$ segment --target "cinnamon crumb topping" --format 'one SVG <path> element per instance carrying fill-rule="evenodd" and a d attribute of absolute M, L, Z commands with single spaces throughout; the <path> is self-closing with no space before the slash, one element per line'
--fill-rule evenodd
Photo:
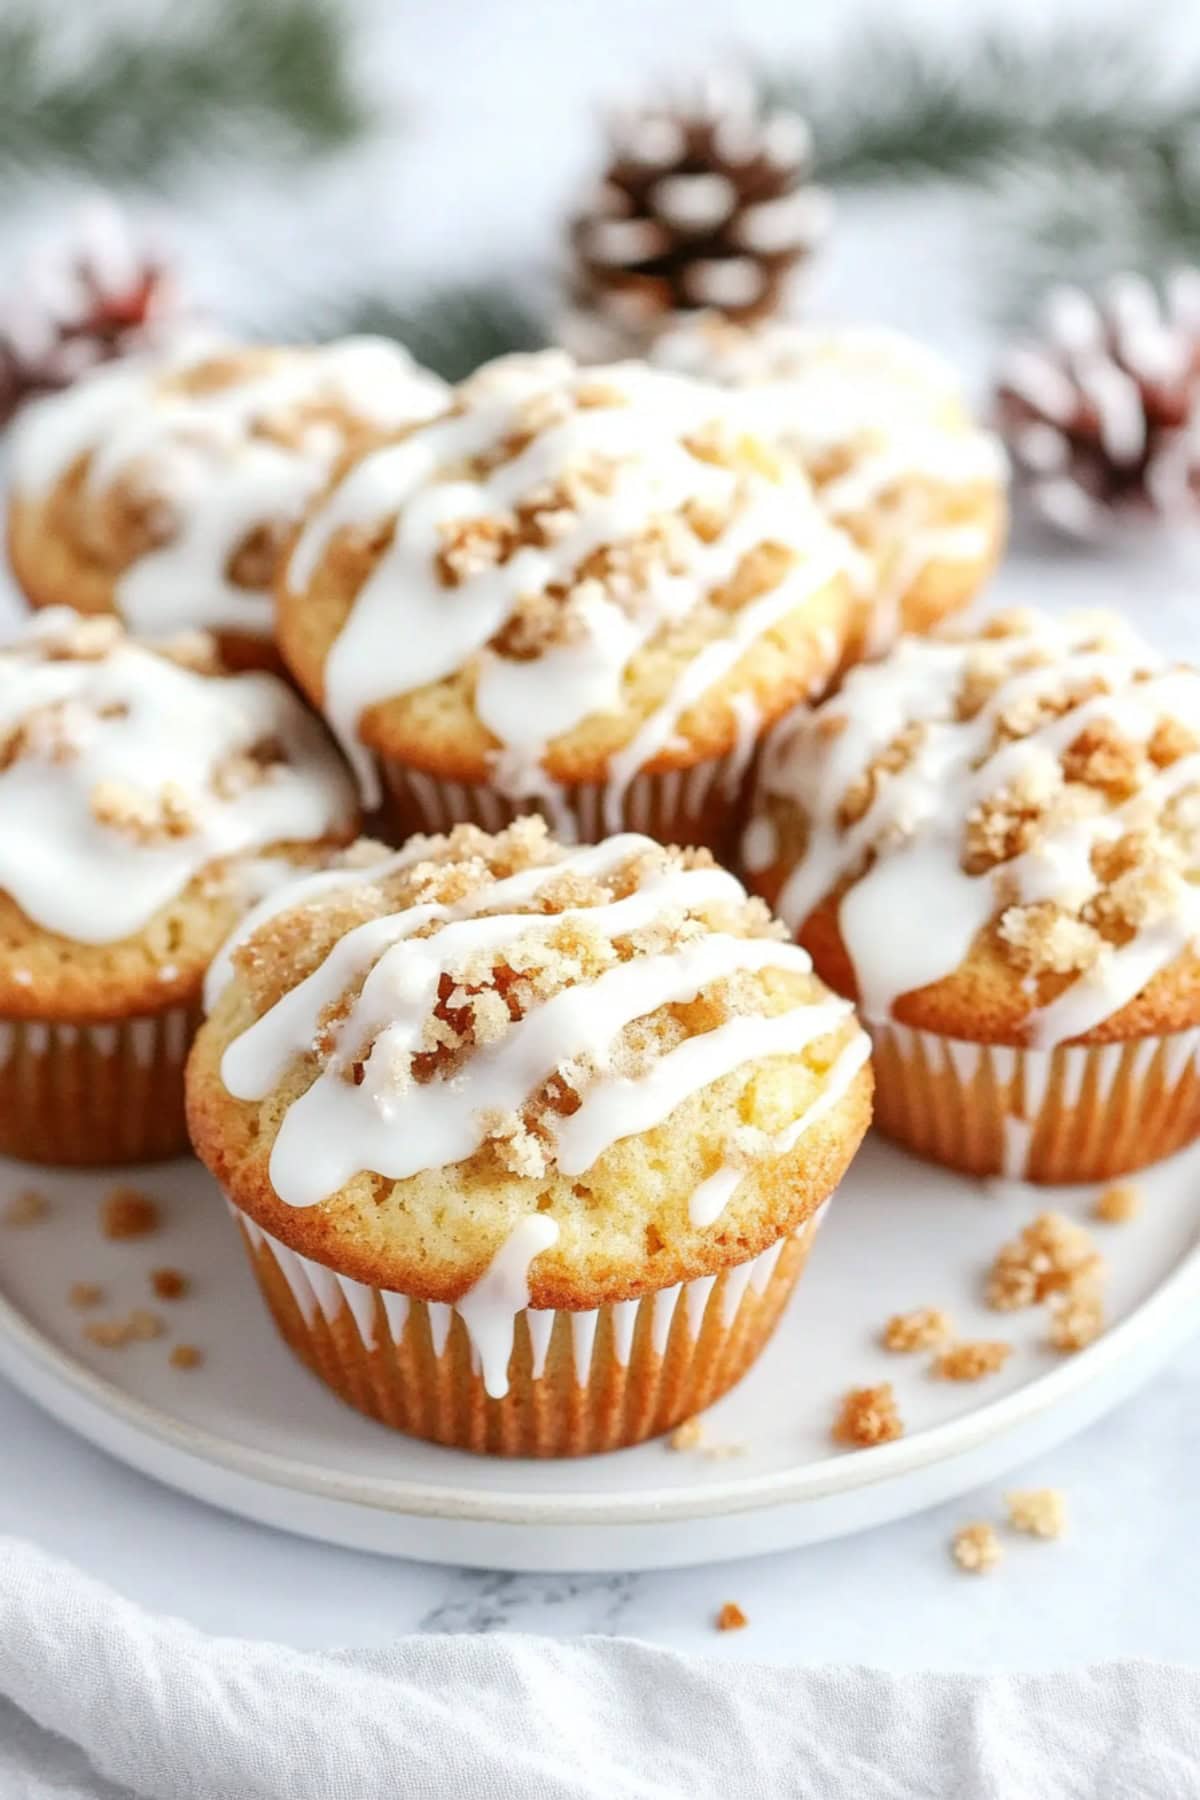
<path fill-rule="evenodd" d="M 977 1574 L 989 1572 L 996 1567 L 1002 1558 L 1003 1548 L 994 1527 L 988 1522 L 975 1522 L 962 1526 L 953 1536 L 951 1547 L 953 1557 L 958 1566 L 966 1572 Z"/>
<path fill-rule="evenodd" d="M 1000 1370 L 1011 1355 L 1012 1345 L 999 1340 L 958 1341 L 941 1352 L 933 1364 L 932 1373 L 939 1379 L 961 1382 L 974 1382 Z"/>
<path fill-rule="evenodd" d="M 161 1211 L 157 1201 L 142 1191 L 122 1183 L 109 1191 L 101 1206 L 101 1232 L 107 1239 L 122 1240 L 149 1235 L 158 1229 L 161 1221 Z"/>
<path fill-rule="evenodd" d="M 92 815 L 98 823 L 130 837 L 137 843 L 148 845 L 190 836 L 200 827 L 189 796 L 176 783 L 166 783 L 155 795 L 118 781 L 104 780 L 95 784 L 90 795 Z"/>
<path fill-rule="evenodd" d="M 887 1382 L 875 1386 L 850 1390 L 844 1397 L 833 1428 L 834 1442 L 855 1447 L 870 1447 L 892 1441 L 902 1436 L 904 1429 L 899 1413 L 892 1384 Z"/>
<path fill-rule="evenodd" d="M 163 1335 L 165 1328 L 160 1317 L 148 1309 L 136 1308 L 123 1318 L 92 1321 L 84 1326 L 84 1337 L 98 1347 L 116 1349 L 125 1347 L 134 1342 L 151 1340 Z"/>
<path fill-rule="evenodd" d="M 171 1267 L 154 1268 L 150 1276 L 151 1288 L 156 1298 L 163 1301 L 175 1301 L 185 1296 L 190 1288 L 189 1278 L 180 1271 Z"/>
<path fill-rule="evenodd" d="M 1037 1304 L 1056 1294 L 1071 1295 L 1096 1284 L 1104 1274 L 1104 1263 L 1088 1230 L 1057 1212 L 1043 1212 L 998 1252 L 988 1276 L 985 1291 L 986 1303 L 995 1310 L 1008 1311 Z"/>
<path fill-rule="evenodd" d="M 1010 1524 L 1015 1530 L 1044 1539 L 1056 1539 L 1063 1535 L 1067 1521 L 1065 1497 L 1061 1490 L 1049 1488 L 1030 1490 L 1014 1490 L 1006 1494 L 1005 1498 Z"/>
<path fill-rule="evenodd" d="M 30 1188 L 21 1190 L 6 1203 L 1 1217 L 5 1227 L 24 1228 L 41 1221 L 49 1211 L 49 1200 L 42 1191 Z"/>
<path fill-rule="evenodd" d="M 953 1335 L 953 1326 L 949 1315 L 940 1308 L 924 1307 L 909 1312 L 893 1315 L 884 1327 L 881 1340 L 885 1348 L 896 1353 L 912 1353 L 943 1346 Z"/>
<path fill-rule="evenodd" d="M 1138 1215 L 1143 1205 L 1143 1195 L 1141 1190 L 1134 1182 L 1115 1182 L 1102 1190 L 1093 1203 L 1092 1214 L 1096 1219 L 1109 1224 L 1127 1223 Z"/>

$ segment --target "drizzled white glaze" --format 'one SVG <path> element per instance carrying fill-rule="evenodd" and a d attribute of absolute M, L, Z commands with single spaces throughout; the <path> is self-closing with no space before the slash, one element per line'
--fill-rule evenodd
<path fill-rule="evenodd" d="M 957 378 L 941 358 L 900 334 L 861 328 L 824 329 L 774 322 L 746 329 L 716 318 L 702 318 L 661 337 L 652 358 L 669 369 L 718 381 L 733 390 L 734 417 L 795 453 L 817 482 L 820 506 L 841 526 L 866 518 L 883 498 L 916 481 L 949 490 L 1005 481 L 1006 461 L 998 439 L 970 423 Z M 929 565 L 944 562 L 974 563 L 989 551 L 989 530 L 970 525 L 951 528 L 931 522 L 923 501 L 891 519 L 888 536 L 904 534 L 902 549 L 879 587 L 868 558 L 860 558 L 859 587 L 873 604 L 866 649 L 874 655 L 895 639 L 903 596 Z M 830 458 L 847 465 L 831 477 L 824 473 Z"/>
<path fill-rule="evenodd" d="M 190 370 L 221 353 L 236 357 L 238 350 L 194 337 L 165 356 L 124 360 L 29 408 L 14 432 L 13 479 L 18 496 L 42 497 L 83 457 L 88 456 L 85 501 L 126 479 L 171 520 L 170 536 L 135 560 L 115 581 L 115 607 L 134 631 L 151 635 L 193 625 L 271 635 L 272 595 L 231 580 L 229 561 L 255 529 L 294 524 L 324 484 L 345 444 L 345 432 L 327 416 L 310 422 L 293 443 L 268 433 L 299 410 L 317 406 L 344 413 L 355 426 L 390 430 L 430 416 L 445 403 L 446 384 L 417 367 L 401 347 L 381 339 L 351 339 L 328 346 L 271 351 L 269 364 L 228 385 L 188 394 L 178 384 Z"/>
<path fill-rule="evenodd" d="M 471 665 L 477 670 L 474 709 L 498 742 L 492 780 L 511 800 L 542 800 L 560 831 L 570 822 L 543 762 L 548 745 L 590 717 L 622 709 L 624 676 L 635 654 L 731 579 L 745 555 L 767 541 L 788 548 L 799 558 L 777 588 L 730 618 L 728 633 L 710 642 L 610 767 L 609 829 L 619 823 L 620 798 L 638 771 L 670 742 L 688 708 L 731 672 L 754 640 L 830 582 L 848 563 L 847 547 L 825 523 L 799 477 L 786 485 L 731 471 L 694 455 L 682 440 L 720 418 L 723 404 L 708 385 L 632 365 L 579 372 L 560 351 L 491 364 L 460 391 L 461 412 L 418 429 L 402 443 L 363 458 L 311 517 L 287 572 L 291 591 L 302 594 L 339 530 L 397 521 L 392 541 L 359 593 L 325 664 L 326 706 L 331 722 L 359 771 L 369 804 L 378 799 L 378 780 L 358 738 L 358 720 L 368 706 L 440 681 Z M 662 518 L 675 522 L 671 555 L 621 594 L 597 580 L 575 594 L 572 638 L 523 661 L 487 648 L 524 596 L 576 583 L 577 571 L 593 552 L 634 542 Z M 475 569 L 452 590 L 442 584 L 435 561 L 454 522 L 507 516 L 531 496 L 596 458 L 612 461 L 612 487 L 579 495 L 550 543 L 520 546 L 505 562 Z M 532 413 L 545 406 L 553 413 L 519 453 L 481 477 L 445 474 L 521 433 Z M 731 522 L 711 543 L 683 527 L 681 514 L 691 503 L 725 509 L 738 500 Z M 616 389 L 625 403 L 573 405 L 578 389 Z"/>
<path fill-rule="evenodd" d="M 843 1028 L 851 1013 L 847 1003 L 829 997 L 797 1004 L 775 1016 L 739 1015 L 664 1052 L 640 1078 L 604 1071 L 608 1049 L 625 1026 L 670 1001 L 690 1000 L 712 983 L 738 971 L 773 968 L 809 971 L 807 953 L 768 938 L 741 938 L 710 929 L 663 953 L 644 953 L 538 1002 L 494 1043 L 477 1048 L 452 1079 L 395 1087 L 388 1078 L 396 1056 L 412 1053 L 447 970 L 475 951 L 500 954 L 517 936 L 554 930 L 574 917 L 613 938 L 636 932 L 663 916 L 743 898 L 742 886 L 723 869 L 670 867 L 649 875 L 625 898 L 561 913 L 516 912 L 567 871 L 595 877 L 614 872 L 651 847 L 648 840 L 630 834 L 486 885 L 454 904 L 424 904 L 359 925 L 340 939 L 323 962 L 226 1048 L 221 1068 L 224 1085 L 238 1099 L 261 1099 L 279 1082 L 294 1058 L 308 1050 L 331 1004 L 357 979 L 362 987 L 339 1030 L 338 1049 L 312 1085 L 287 1108 L 273 1148 L 270 1169 L 275 1192 L 290 1206 L 314 1205 L 364 1169 L 395 1180 L 467 1159 L 485 1141 L 489 1118 L 518 1111 L 554 1072 L 592 1058 L 600 1071 L 582 1086 L 580 1107 L 545 1126 L 560 1173 L 581 1176 L 618 1140 L 660 1125 L 685 1099 L 747 1063 L 778 1054 L 791 1054 Z M 867 1038 L 857 1033 L 823 1081 L 816 1103 L 768 1147 L 767 1154 L 783 1154 L 815 1118 L 840 1099 L 867 1055 Z M 316 897 L 352 876 L 341 871 L 302 882 L 266 901 L 258 917 L 294 905 L 302 892 Z M 341 1056 L 360 1057 L 369 1042 L 360 1082 L 346 1080 Z M 389 864 L 358 873 L 371 881 Z M 427 937 L 414 935 L 432 923 L 441 927 Z"/>
<path fill-rule="evenodd" d="M 315 840 L 350 827 L 355 811 L 352 784 L 325 734 L 281 680 L 260 673 L 221 678 L 193 673 L 123 638 L 102 658 L 81 661 L 43 655 L 44 648 L 78 625 L 76 615 L 56 608 L 36 616 L 19 641 L 0 651 L 0 742 L 39 708 L 61 708 L 55 731 L 26 745 L 0 772 L 0 887 L 42 927 L 84 943 L 112 943 L 137 932 L 211 862 L 273 844 Z M 148 843 L 95 817 L 92 797 L 101 782 L 150 796 L 170 783 L 196 822 L 186 834 Z M 277 741 L 287 760 L 241 791 L 222 799 L 211 783 L 224 761 L 265 741 Z"/>
<path fill-rule="evenodd" d="M 1102 890 L 1091 853 L 1154 819 L 1173 796 L 1200 785 L 1200 754 L 1186 754 L 1145 780 L 1128 800 L 1047 828 L 1030 848 L 1000 864 L 1007 899 L 999 898 L 996 871 L 971 875 L 962 866 L 964 830 L 972 810 L 1031 773 L 1054 779 L 1061 755 L 1090 723 L 1110 722 L 1126 740 L 1145 745 L 1165 717 L 1195 727 L 1200 718 L 1200 672 L 1171 667 L 1121 621 L 1082 614 L 1063 620 L 1032 614 L 1020 635 L 987 640 L 986 651 L 1005 660 L 1009 671 L 975 717 L 959 721 L 952 703 L 975 643 L 904 639 L 885 663 L 853 670 L 838 697 L 812 715 L 792 714 L 765 748 L 760 794 L 788 799 L 808 822 L 807 850 L 785 883 L 777 908 L 794 930 L 846 876 L 855 876 L 839 904 L 839 931 L 854 965 L 863 1012 L 872 1022 L 886 1021 L 899 997 L 948 976 L 965 960 L 977 935 L 1006 906 L 1053 901 L 1073 912 Z M 1025 1021 L 1029 1046 L 1043 1050 L 1085 1033 L 1120 1009 L 1200 938 L 1200 883 L 1185 882 L 1171 915 L 1136 931 Z M 1013 706 L 1095 677 L 1111 689 L 1082 700 L 1023 736 L 991 748 L 996 720 Z M 881 779 L 867 813 L 844 829 L 837 816 L 847 790 L 906 727 L 921 724 L 925 732 L 906 767 Z M 760 816 L 747 832 L 747 859 L 761 869 L 778 853 L 772 826 Z M 1023 670 L 1015 664 L 1031 648 L 1050 652 L 1052 662 Z M 1104 648 L 1092 648 L 1099 623 L 1105 630 Z"/>

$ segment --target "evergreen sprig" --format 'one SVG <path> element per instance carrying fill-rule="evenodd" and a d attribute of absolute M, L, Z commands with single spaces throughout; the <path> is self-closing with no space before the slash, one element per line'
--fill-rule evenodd
<path fill-rule="evenodd" d="M 348 72 L 346 24 L 336 0 L 194 0 L 187 10 L 98 35 L 70 55 L 61 47 L 72 38 L 65 0 L 29 0 L 0 18 L 0 168 L 14 175 L 52 165 L 85 169 L 92 178 L 155 184 L 168 167 L 202 149 L 235 152 L 251 138 L 257 155 L 326 149 L 351 141 L 367 127 L 369 113 Z"/>
<path fill-rule="evenodd" d="M 322 336 L 370 334 L 395 338 L 404 344 L 418 361 L 450 381 L 463 379 L 482 363 L 502 354 L 543 348 L 548 340 L 547 327 L 539 308 L 523 293 L 505 280 L 432 288 L 407 303 L 384 296 L 359 295 L 328 309 L 319 321 L 305 323 Z"/>
<path fill-rule="evenodd" d="M 1200 76 L 1167 82 L 1143 18 L 1134 29 L 1092 21 L 1019 36 L 998 26 L 980 31 L 960 44 L 910 35 L 880 24 L 864 32 L 830 64 L 809 71 L 763 75 L 764 94 L 803 112 L 814 130 L 817 176 L 828 185 L 907 184 L 931 178 L 961 182 L 984 182 L 1019 165 L 1049 165 L 1070 157 L 1102 167 L 1148 155 L 1182 156 L 1200 133 Z"/>

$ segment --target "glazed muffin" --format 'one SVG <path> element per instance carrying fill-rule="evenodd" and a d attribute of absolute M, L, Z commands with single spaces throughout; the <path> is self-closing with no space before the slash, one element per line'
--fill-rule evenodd
<path fill-rule="evenodd" d="M 662 338 L 654 355 L 664 366 L 714 379 L 736 390 L 746 427 L 789 449 L 804 465 L 827 514 L 856 544 L 859 608 L 851 657 L 878 655 L 903 631 L 923 633 L 970 603 L 997 563 L 1006 530 L 1005 458 L 997 440 L 972 422 L 954 372 L 934 353 L 896 332 L 851 327 L 811 328 L 782 322 L 741 328 L 714 317 L 705 317 Z"/>
<path fill-rule="evenodd" d="M 38 615 L 19 640 L 0 653 L 0 1152 L 44 1163 L 94 1164 L 155 1159 L 186 1149 L 182 1070 L 199 1011 L 203 971 L 250 901 L 356 829 L 353 784 L 322 728 L 280 679 L 266 674 L 225 675 L 200 633 L 153 650 L 126 637 L 117 621 L 53 609 Z"/>
<path fill-rule="evenodd" d="M 563 839 L 593 841 L 628 824 L 668 841 L 724 846 L 760 732 L 798 698 L 822 687 L 841 657 L 852 615 L 845 542 L 822 520 L 799 468 L 751 435 L 725 429 L 718 389 L 630 364 L 581 371 L 561 351 L 498 360 L 460 387 L 448 414 L 363 457 L 312 513 L 283 574 L 278 612 L 279 647 L 301 688 L 326 716 L 359 769 L 368 805 L 387 797 L 390 836 L 472 822 L 493 830 L 522 812 L 542 811 Z"/>
<path fill-rule="evenodd" d="M 285 1340 L 342 1398 L 394 1427 L 438 1441 L 501 1454 L 564 1455 L 618 1447 L 665 1430 L 714 1400 L 740 1377 L 762 1348 L 807 1256 L 820 1214 L 864 1135 L 870 1111 L 869 1043 L 849 1008 L 812 976 L 810 960 L 707 852 L 667 850 L 634 833 L 568 852 L 532 817 L 491 836 L 472 826 L 413 843 L 376 867 L 296 885 L 240 935 L 188 1067 L 188 1115 L 194 1146 L 227 1195 L 266 1300 Z"/>
<path fill-rule="evenodd" d="M 431 413 L 443 405 L 444 383 L 417 368 L 399 345 L 359 338 L 317 348 L 187 346 L 159 357 L 123 360 L 28 408 L 13 435 L 8 533 L 11 559 L 17 579 L 34 606 L 65 604 L 87 613 L 118 614 L 132 630 L 148 637 L 194 627 L 213 631 L 230 666 L 270 666 L 273 659 L 273 587 L 283 546 L 306 506 L 325 484 L 337 460 L 384 432 Z"/>
<path fill-rule="evenodd" d="M 761 790 L 743 850 L 755 882 L 811 951 L 817 971 L 840 993 L 857 998 L 876 1040 L 877 1123 L 912 1150 L 977 1174 L 1001 1173 L 1046 1182 L 1101 1180 L 1162 1158 L 1200 1135 L 1200 672 L 1166 664 L 1122 620 L 1090 613 L 1058 619 L 1030 612 L 997 616 L 975 636 L 903 641 L 884 662 L 852 671 L 836 699 L 783 727 L 764 759 Z"/>

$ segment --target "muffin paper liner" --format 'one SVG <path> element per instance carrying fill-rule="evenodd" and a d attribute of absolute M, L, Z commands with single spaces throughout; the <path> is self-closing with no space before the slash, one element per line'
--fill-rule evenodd
<path fill-rule="evenodd" d="M 478 1354 L 462 1314 L 452 1305 L 424 1302 L 358 1282 L 285 1247 L 229 1202 L 259 1285 L 282 1336 L 301 1360 L 346 1402 L 395 1429 L 441 1443 L 490 1454 L 544 1457 L 581 1455 L 631 1445 L 660 1434 L 712 1404 L 739 1380 L 762 1350 L 806 1261 L 824 1210 L 749 1262 L 636 1299 L 579 1312 L 524 1308 L 515 1317 L 506 1393 L 497 1398 L 486 1391 Z"/>
<path fill-rule="evenodd" d="M 640 831 L 664 843 L 707 847 L 720 855 L 729 849 L 738 824 L 740 803 L 750 775 L 757 743 L 740 742 L 719 758 L 704 760 L 686 768 L 638 772 L 620 796 L 619 813 L 611 813 L 608 783 L 554 786 L 551 796 L 511 799 L 489 784 L 448 781 L 394 760 L 378 759 L 377 767 L 384 794 L 384 822 L 397 842 L 416 832 L 440 834 L 465 821 L 494 833 L 525 813 L 542 812 L 551 830 L 565 842 L 596 843 L 616 830 Z"/>
<path fill-rule="evenodd" d="M 1043 1183 L 1098 1182 L 1134 1171 L 1178 1151 L 1200 1135 L 1200 1029 L 1091 1047 L 1066 1045 L 1042 1051 L 966 1042 L 890 1022 L 872 1027 L 876 1081 L 874 1122 L 883 1132 L 917 1154 L 975 1175 L 997 1175 Z"/>
<path fill-rule="evenodd" d="M 31 1162 L 84 1166 L 160 1160 L 184 1153 L 189 1146 L 184 1114 L 184 1066 L 200 1017 L 199 1005 L 169 1007 L 156 1014 L 98 1023 L 0 1019 L 0 1153 Z"/>

